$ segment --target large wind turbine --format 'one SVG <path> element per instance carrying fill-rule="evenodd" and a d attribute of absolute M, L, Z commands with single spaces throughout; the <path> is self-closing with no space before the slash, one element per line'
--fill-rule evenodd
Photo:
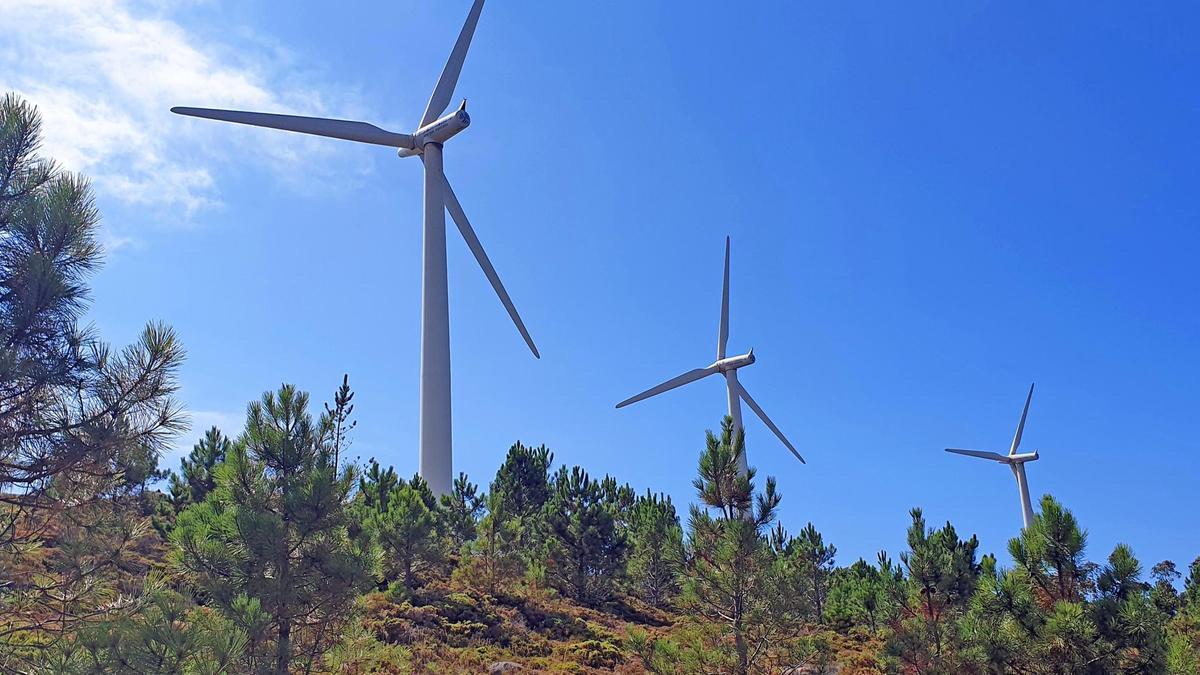
<path fill-rule="evenodd" d="M 740 403 L 743 399 L 766 425 L 801 462 L 806 462 L 790 442 L 751 396 L 737 378 L 737 369 L 753 364 L 756 360 L 752 349 L 745 354 L 726 358 L 729 322 L 730 241 L 727 236 L 725 244 L 724 277 L 716 361 L 706 367 L 694 369 L 662 383 L 617 404 L 617 409 L 717 373 L 723 374 L 726 381 L 727 391 L 728 413 L 732 419 L 735 433 L 743 428 Z M 744 476 L 749 470 L 745 452 L 739 460 L 739 469 Z"/>
<path fill-rule="evenodd" d="M 1018 426 L 1015 433 L 1008 455 L 1003 455 L 993 452 L 947 448 L 946 452 L 992 460 L 1009 466 L 1015 476 L 1018 487 L 1021 502 L 1023 522 L 1023 528 L 1028 528 L 1034 518 L 1026 475 L 1025 463 L 1039 459 L 1039 454 L 1036 449 L 1031 453 L 1018 454 L 1017 450 L 1020 444 L 1035 385 L 1031 384 Z"/>
<path fill-rule="evenodd" d="M 399 157 L 421 156 L 424 168 L 423 278 L 422 291 L 419 454 L 419 472 L 436 495 L 450 492 L 452 480 L 451 394 L 445 216 L 447 210 L 534 356 L 540 358 L 537 349 L 443 173 L 443 144 L 470 125 L 465 99 L 455 111 L 441 117 L 451 100 L 485 0 L 475 0 L 415 132 L 408 134 L 390 132 L 363 122 L 263 113 L 181 107 L 171 109 L 179 114 L 398 148 Z"/>

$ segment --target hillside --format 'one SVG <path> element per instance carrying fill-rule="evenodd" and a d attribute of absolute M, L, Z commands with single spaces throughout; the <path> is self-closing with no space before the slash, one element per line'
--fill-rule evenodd
<path fill-rule="evenodd" d="M 482 592 L 460 576 L 434 578 L 410 592 L 395 589 L 369 592 L 357 599 L 352 620 L 341 627 L 343 638 L 330 653 L 332 673 L 488 672 L 647 673 L 651 644 L 686 631 L 703 634 L 677 607 L 654 608 L 631 595 L 622 594 L 597 608 L 580 604 L 547 587 L 521 579 L 494 594 Z M 160 493 L 151 491 L 122 505 L 134 521 L 141 521 L 134 537 L 121 546 L 94 553 L 105 562 L 92 568 L 123 593 L 138 594 L 147 578 L 161 576 L 176 585 L 186 585 L 167 559 L 170 543 L 148 523 L 147 506 L 167 499 Z M 789 664 L 798 667 L 796 673 L 838 672 L 843 673 L 878 673 L 882 641 L 863 630 L 839 631 L 807 625 L 798 631 L 812 641 L 812 653 Z M 62 578 L 62 571 L 77 563 L 69 551 L 79 541 L 59 522 L 50 522 L 41 531 L 40 546 L 20 558 L 20 564 L 5 571 L 16 587 L 35 586 L 34 579 Z M 56 625 L 53 604 L 45 605 L 36 620 L 50 633 Z M 674 670 L 660 657 L 654 665 L 662 672 L 688 672 L 682 656 Z"/>

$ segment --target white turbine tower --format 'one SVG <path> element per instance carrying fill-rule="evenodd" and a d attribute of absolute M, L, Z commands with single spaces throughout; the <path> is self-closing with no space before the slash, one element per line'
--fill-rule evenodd
<path fill-rule="evenodd" d="M 716 361 L 706 367 L 694 369 L 625 400 L 615 406 L 620 408 L 717 373 L 722 373 L 725 377 L 727 389 L 728 415 L 732 418 L 735 432 L 743 428 L 740 403 L 743 399 L 766 425 L 803 464 L 804 459 L 738 380 L 737 369 L 756 363 L 752 348 L 747 354 L 726 358 L 729 322 L 730 241 L 727 236 L 725 246 L 724 277 Z M 744 476 L 749 466 L 744 452 L 739 461 L 739 469 Z"/>
<path fill-rule="evenodd" d="M 1018 454 L 1017 451 L 1020 444 L 1035 385 L 1031 384 L 1018 426 L 1015 433 L 1008 455 L 1003 455 L 993 452 L 946 448 L 947 452 L 992 460 L 1009 466 L 1015 476 L 1018 487 L 1021 503 L 1023 522 L 1023 528 L 1028 528 L 1034 518 L 1029 491 L 1025 467 L 1026 462 L 1035 461 L 1040 457 L 1037 449 L 1030 453 Z"/>
<path fill-rule="evenodd" d="M 465 99 L 458 109 L 440 118 L 450 102 L 485 0 L 475 0 L 415 132 L 408 134 L 390 132 L 363 122 L 263 113 L 181 107 L 171 109 L 179 114 L 270 128 L 397 148 L 400 157 L 421 156 L 424 166 L 423 277 L 422 290 L 419 453 L 419 472 L 437 496 L 450 492 L 452 482 L 451 395 L 445 213 L 447 209 L 466 242 L 534 356 L 540 358 L 537 349 L 443 173 L 443 144 L 470 125 Z"/>

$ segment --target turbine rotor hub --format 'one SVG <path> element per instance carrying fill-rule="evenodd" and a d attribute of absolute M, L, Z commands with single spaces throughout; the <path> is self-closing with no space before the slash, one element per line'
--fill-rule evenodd
<path fill-rule="evenodd" d="M 451 113 L 417 130 L 413 135 L 414 146 L 412 149 L 402 148 L 398 151 L 398 156 L 405 157 L 423 154 L 425 146 L 431 144 L 442 144 L 468 127 L 471 122 L 470 115 L 465 111 L 465 100 L 463 106 Z"/>
<path fill-rule="evenodd" d="M 1039 453 L 1035 450 L 1035 452 L 1012 455 L 1008 457 L 1008 463 L 1013 464 L 1021 464 L 1039 459 Z"/>

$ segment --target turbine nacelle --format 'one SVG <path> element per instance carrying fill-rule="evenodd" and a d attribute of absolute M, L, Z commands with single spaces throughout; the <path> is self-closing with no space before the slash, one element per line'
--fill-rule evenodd
<path fill-rule="evenodd" d="M 442 144 L 465 129 L 470 125 L 470 117 L 466 110 L 466 101 L 465 98 L 459 108 L 453 112 L 419 129 L 413 134 L 414 148 L 400 148 L 397 153 L 401 157 L 408 157 L 422 154 L 425 146 L 430 143 Z"/>
<path fill-rule="evenodd" d="M 1036 449 L 1033 453 L 1026 453 L 1008 456 L 1008 464 L 1021 464 L 1039 459 L 1039 454 Z"/>
<path fill-rule="evenodd" d="M 755 363 L 756 359 L 752 349 L 747 353 L 742 355 L 716 360 L 710 367 L 715 369 L 720 372 L 725 372 L 737 369 Z"/>

